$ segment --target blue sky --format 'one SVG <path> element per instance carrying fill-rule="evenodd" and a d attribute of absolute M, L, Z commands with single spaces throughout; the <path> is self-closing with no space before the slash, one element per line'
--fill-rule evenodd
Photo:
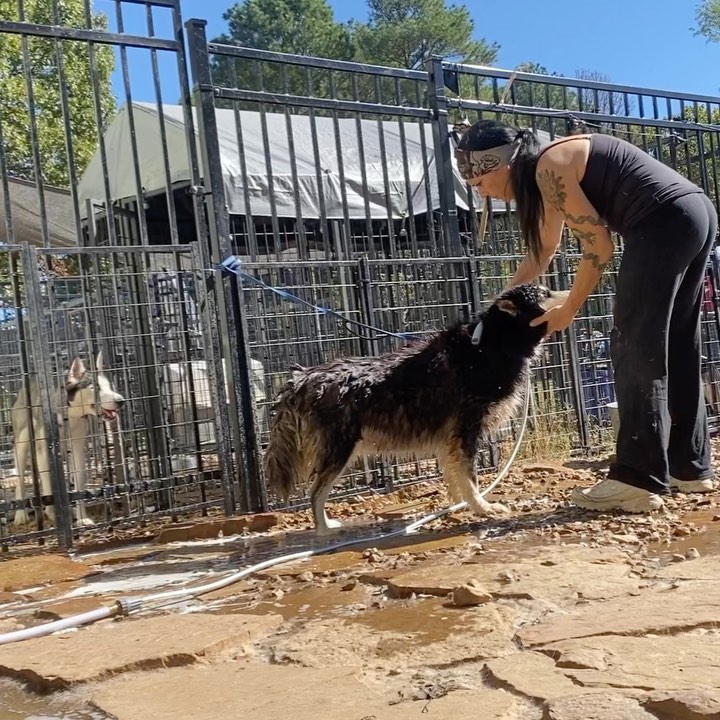
<path fill-rule="evenodd" d="M 603 73 L 616 83 L 689 93 L 720 95 L 720 44 L 710 44 L 692 34 L 695 0 L 683 0 L 664 11 L 658 0 L 606 0 L 600 5 L 583 6 L 575 0 L 556 0 L 542 4 L 532 4 L 533 10 L 522 10 L 531 3 L 483 3 L 476 0 L 467 3 L 472 9 L 477 36 L 501 44 L 497 66 L 509 69 L 524 61 L 537 61 L 553 72 L 573 76 L 577 70 L 586 69 Z M 184 19 L 196 17 L 208 20 L 208 37 L 212 37 L 226 30 L 222 15 L 231 0 L 181 0 Z M 154 90 L 146 51 L 130 50 L 129 55 L 133 99 L 154 101 Z M 160 59 L 164 102 L 177 102 L 177 77 L 173 59 L 167 56 Z M 363 1 L 330 0 L 338 20 L 365 19 L 366 11 Z M 144 8 L 139 7 L 127 9 L 124 18 L 126 32 L 142 32 L 145 27 Z M 157 35 L 169 37 L 169 14 L 156 10 Z M 113 15 L 115 5 L 107 0 L 96 0 L 95 8 Z M 124 93 L 120 71 L 116 70 L 114 84 L 122 105 Z"/>

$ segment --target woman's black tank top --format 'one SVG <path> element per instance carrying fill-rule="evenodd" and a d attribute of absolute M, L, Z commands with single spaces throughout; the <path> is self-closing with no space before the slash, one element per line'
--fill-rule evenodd
<path fill-rule="evenodd" d="M 658 209 L 661 205 L 688 194 L 704 192 L 701 188 L 684 177 L 679 173 L 629 142 L 610 135 L 594 134 L 590 136 L 590 150 L 585 173 L 580 185 L 587 197 L 609 229 L 622 235 Z"/>

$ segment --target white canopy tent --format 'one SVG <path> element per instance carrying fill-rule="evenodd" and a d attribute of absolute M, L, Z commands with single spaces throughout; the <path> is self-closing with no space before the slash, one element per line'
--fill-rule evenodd
<path fill-rule="evenodd" d="M 5 209 L 4 189 L 0 182 L 0 212 L 4 216 L 0 223 L 0 244 L 28 242 L 37 246 L 45 246 L 45 242 L 38 190 L 36 183 L 8 176 L 8 192 L 12 222 L 12 238 L 8 237 Z M 49 247 L 78 247 L 78 238 L 71 196 L 69 191 L 45 185 L 43 189 Z"/>
<path fill-rule="evenodd" d="M 361 119 L 362 153 L 358 141 L 358 121 L 352 118 L 335 121 L 326 117 L 316 117 L 317 148 L 321 166 L 321 180 L 318 184 L 311 120 L 308 116 L 290 115 L 297 185 L 293 181 L 287 116 L 283 113 L 265 113 L 271 174 L 267 165 L 261 112 L 243 110 L 239 112 L 251 215 L 271 217 L 270 181 L 277 217 L 296 217 L 296 193 L 303 219 L 319 219 L 322 196 L 327 219 L 343 219 L 343 193 L 351 219 L 364 219 L 366 215 L 362 168 L 365 168 L 370 214 L 373 219 L 387 219 L 389 206 L 392 217 L 398 220 L 410 214 L 409 194 L 414 215 L 428 212 L 426 181 L 429 183 L 432 211 L 440 208 L 431 125 L 408 120 L 403 123 L 404 141 L 398 121 Z M 152 104 L 134 103 L 121 109 L 105 133 L 112 201 L 134 198 L 136 194 L 134 159 L 129 119 L 131 106 L 142 186 L 147 195 L 165 191 L 166 183 L 158 107 Z M 230 213 L 247 216 L 235 111 L 219 108 L 216 112 L 224 187 Z M 172 184 L 189 183 L 190 176 L 182 107 L 177 105 L 162 106 Z M 91 161 L 79 185 L 81 208 L 85 208 L 85 199 L 104 202 L 101 158 L 98 151 Z M 458 208 L 467 209 L 466 187 L 455 167 L 455 195 Z M 495 212 L 505 212 L 506 204 L 498 202 L 493 204 Z M 341 184 L 341 163 L 338 158 L 338 139 L 340 143 L 344 180 Z M 384 166 L 390 190 L 386 198 Z M 410 192 L 406 187 L 406 171 Z"/>

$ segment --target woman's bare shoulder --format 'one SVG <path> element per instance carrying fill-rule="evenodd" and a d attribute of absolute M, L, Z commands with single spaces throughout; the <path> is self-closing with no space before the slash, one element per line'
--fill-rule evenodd
<path fill-rule="evenodd" d="M 544 147 L 538 160 L 537 168 L 539 172 L 550 170 L 558 171 L 562 170 L 567 171 L 574 170 L 577 177 L 582 177 L 589 157 L 591 135 L 578 135 L 570 137 L 562 138 L 553 141 Z"/>

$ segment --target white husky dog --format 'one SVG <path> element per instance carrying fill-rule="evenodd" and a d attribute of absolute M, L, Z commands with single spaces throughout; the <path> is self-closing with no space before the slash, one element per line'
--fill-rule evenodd
<path fill-rule="evenodd" d="M 62 455 L 66 454 L 68 440 L 70 451 L 70 475 L 77 491 L 84 492 L 86 484 L 86 460 L 88 436 L 87 417 L 100 417 L 107 422 L 114 421 L 125 400 L 113 387 L 111 381 L 105 373 L 102 352 L 99 352 L 96 362 L 97 374 L 93 377 L 80 359 L 74 359 L 65 377 L 64 388 L 55 390 L 52 399 L 60 431 Z M 35 454 L 43 497 L 52 495 L 46 428 L 44 424 L 39 383 L 35 375 L 30 378 L 30 403 L 24 388 L 20 391 L 13 406 L 11 415 L 14 437 L 16 468 L 18 475 L 16 483 L 16 500 L 25 500 L 25 473 L 30 467 L 30 434 L 27 420 L 31 413 L 35 443 Z M 81 526 L 93 525 L 82 501 L 78 501 L 76 513 L 77 524 Z M 14 521 L 16 525 L 24 525 L 28 523 L 27 509 L 16 510 Z M 54 505 L 45 506 L 45 514 L 52 525 L 56 523 L 56 514 Z M 66 441 L 64 437 L 65 418 L 68 422 L 69 436 Z"/>

